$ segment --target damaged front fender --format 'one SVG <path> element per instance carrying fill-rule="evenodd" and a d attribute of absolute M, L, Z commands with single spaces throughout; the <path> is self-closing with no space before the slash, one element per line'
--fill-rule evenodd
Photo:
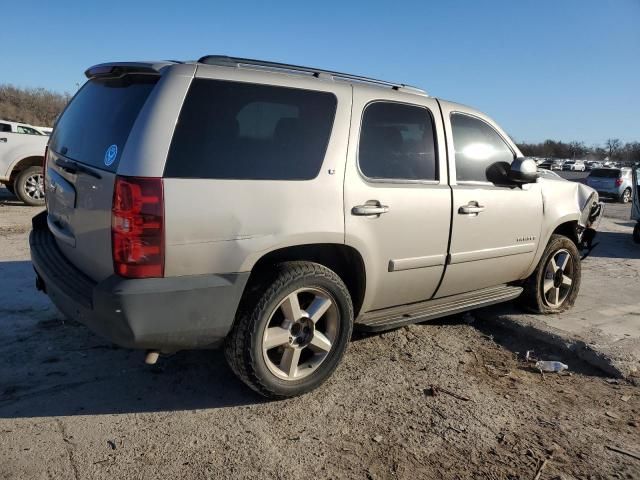
<path fill-rule="evenodd" d="M 580 247 L 587 250 L 586 256 L 595 245 L 593 242 L 596 235 L 597 229 L 604 212 L 604 204 L 600 202 L 598 194 L 594 189 L 582 184 L 578 184 L 577 192 L 578 206 L 581 212 L 577 227 L 577 233 Z"/>

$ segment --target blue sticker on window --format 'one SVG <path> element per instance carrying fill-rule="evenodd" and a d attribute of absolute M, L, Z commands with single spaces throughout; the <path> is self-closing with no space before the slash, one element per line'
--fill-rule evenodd
<path fill-rule="evenodd" d="M 104 164 L 105 166 L 109 166 L 113 164 L 117 156 L 118 150 L 117 145 L 113 144 L 106 150 L 104 158 Z"/>

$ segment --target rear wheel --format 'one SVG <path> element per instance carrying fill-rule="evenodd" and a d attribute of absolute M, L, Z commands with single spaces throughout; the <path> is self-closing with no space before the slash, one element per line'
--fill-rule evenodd
<path fill-rule="evenodd" d="M 565 236 L 553 234 L 537 267 L 525 284 L 525 289 L 522 299 L 526 307 L 536 312 L 545 314 L 562 312 L 572 307 L 578 294 L 581 280 L 581 270 L 580 255 L 574 242 Z"/>
<path fill-rule="evenodd" d="M 632 193 L 630 188 L 628 188 L 624 190 L 620 197 L 620 202 L 623 203 L 629 203 L 631 199 L 631 193 Z"/>
<path fill-rule="evenodd" d="M 633 232 L 633 238 L 634 242 L 640 244 L 640 222 L 637 222 L 635 226 Z"/>
<path fill-rule="evenodd" d="M 32 206 L 39 206 L 44 205 L 45 201 L 44 196 L 44 180 L 42 167 L 38 166 L 32 166 L 26 168 L 20 172 L 16 178 L 13 186 L 15 195 L 26 204 Z"/>
<path fill-rule="evenodd" d="M 353 320 L 353 307 L 347 288 L 337 274 L 322 265 L 306 262 L 287 262 L 276 267 L 277 272 L 273 278 L 257 290 L 257 302 L 249 301 L 240 310 L 235 324 L 227 338 L 225 346 L 225 355 L 232 370 L 250 387 L 266 397 L 282 398 L 300 395 L 318 387 L 333 373 L 344 353 L 352 332 Z"/>

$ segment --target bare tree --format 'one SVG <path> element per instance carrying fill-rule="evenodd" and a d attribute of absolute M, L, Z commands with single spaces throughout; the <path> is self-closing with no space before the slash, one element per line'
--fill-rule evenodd
<path fill-rule="evenodd" d="M 568 144 L 568 149 L 573 159 L 577 158 L 575 157 L 581 158 L 587 153 L 587 149 L 584 142 L 573 141 Z"/>
<path fill-rule="evenodd" d="M 68 93 L 61 94 L 40 88 L 34 89 L 24 89 L 15 87 L 11 85 L 0 85 L 0 118 L 10 121 L 14 121 L 28 123 L 40 126 L 51 126 L 59 114 L 69 101 L 70 97 Z"/>
<path fill-rule="evenodd" d="M 622 147 L 622 143 L 620 139 L 616 138 L 611 138 L 606 140 L 605 145 L 608 151 L 608 155 L 610 160 L 613 160 L 614 157 Z"/>

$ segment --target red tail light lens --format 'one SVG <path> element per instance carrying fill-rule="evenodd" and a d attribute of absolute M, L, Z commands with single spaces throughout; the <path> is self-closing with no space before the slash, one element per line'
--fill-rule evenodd
<path fill-rule="evenodd" d="M 112 251 L 115 273 L 121 276 L 129 278 L 141 278 L 162 277 L 164 273 L 164 215 L 163 186 L 161 178 L 145 178 L 116 176 L 112 208 Z"/>
<path fill-rule="evenodd" d="M 618 187 L 622 185 L 623 181 L 623 179 L 622 178 L 618 178 L 615 180 L 615 184 L 617 188 Z"/>
<path fill-rule="evenodd" d="M 43 160 L 43 191 L 46 193 L 46 176 L 47 164 L 48 148 L 48 144 L 45 148 Z M 45 205 L 47 201 L 46 197 L 46 194 L 45 195 Z"/>

